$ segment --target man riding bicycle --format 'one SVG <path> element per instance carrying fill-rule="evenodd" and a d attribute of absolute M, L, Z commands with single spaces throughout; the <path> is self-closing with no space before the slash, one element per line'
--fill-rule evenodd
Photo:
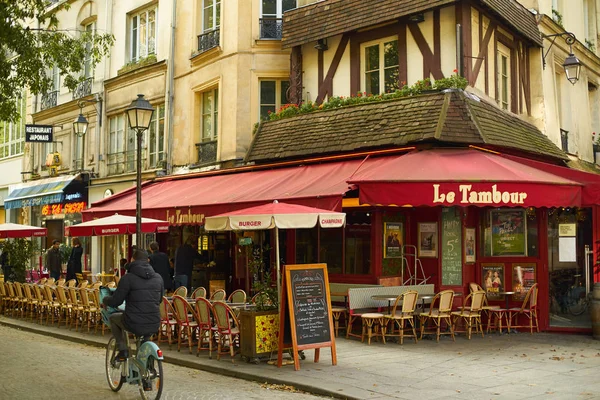
<path fill-rule="evenodd" d="M 125 311 L 114 313 L 109 317 L 111 330 L 115 338 L 119 352 L 116 361 L 125 361 L 129 356 L 126 343 L 125 331 L 131 332 L 137 336 L 150 336 L 158 332 L 160 325 L 160 305 L 164 291 L 164 284 L 161 276 L 154 271 L 148 260 L 148 254 L 141 249 L 134 252 L 128 273 L 122 277 L 116 290 L 112 295 L 106 296 L 103 300 L 104 305 L 116 308 L 125 301 Z"/>

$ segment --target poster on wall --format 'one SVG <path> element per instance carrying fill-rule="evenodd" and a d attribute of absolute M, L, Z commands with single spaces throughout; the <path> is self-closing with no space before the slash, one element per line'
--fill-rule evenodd
<path fill-rule="evenodd" d="M 512 288 L 515 293 L 513 296 L 513 300 L 521 301 L 524 300 L 526 295 L 529 290 L 536 282 L 536 263 L 512 263 Z"/>
<path fill-rule="evenodd" d="M 404 224 L 396 222 L 384 222 L 384 258 L 401 258 L 402 241 L 403 235 L 402 233 L 403 225 Z"/>
<path fill-rule="evenodd" d="M 492 236 L 491 245 L 491 256 L 523 256 L 526 252 L 526 219 L 524 210 L 494 210 L 490 213 L 491 217 Z"/>
<path fill-rule="evenodd" d="M 474 263 L 476 260 L 476 254 L 475 250 L 476 246 L 475 237 L 475 228 L 465 228 L 465 237 L 464 241 L 465 247 L 465 263 Z"/>
<path fill-rule="evenodd" d="M 482 286 L 486 293 L 489 300 L 502 300 L 504 297 L 498 293 L 504 292 L 504 264 L 500 263 L 482 263 Z"/>
<path fill-rule="evenodd" d="M 419 242 L 418 251 L 419 257 L 432 257 L 437 258 L 438 254 L 438 242 L 437 227 L 437 223 L 419 223 L 418 228 L 418 236 Z"/>

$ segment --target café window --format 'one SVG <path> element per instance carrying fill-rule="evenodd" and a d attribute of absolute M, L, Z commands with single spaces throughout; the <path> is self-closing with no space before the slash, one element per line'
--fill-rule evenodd
<path fill-rule="evenodd" d="M 399 70 L 398 39 L 391 37 L 379 41 L 367 43 L 361 46 L 362 53 L 361 68 L 362 90 L 368 94 L 373 94 L 390 93 L 396 91 L 399 87 Z"/>
<path fill-rule="evenodd" d="M 296 263 L 300 264 L 313 263 L 318 263 L 318 228 L 316 227 L 311 229 L 298 229 L 296 232 Z"/>
<path fill-rule="evenodd" d="M 537 211 L 533 208 L 497 208 L 481 211 L 481 227 L 480 231 L 482 248 L 479 253 L 486 257 L 498 257 L 515 256 L 538 257 L 538 230 Z"/>

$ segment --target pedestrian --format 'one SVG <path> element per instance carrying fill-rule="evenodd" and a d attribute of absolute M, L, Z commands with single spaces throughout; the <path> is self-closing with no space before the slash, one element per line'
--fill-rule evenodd
<path fill-rule="evenodd" d="M 52 247 L 47 251 L 46 258 L 46 267 L 49 271 L 51 277 L 55 279 L 55 281 L 59 280 L 61 275 L 62 269 L 62 259 L 59 247 L 60 247 L 61 242 L 55 239 L 52 243 Z"/>
<path fill-rule="evenodd" d="M 164 287 L 166 291 L 172 291 L 172 285 L 170 273 L 170 266 L 169 259 L 168 255 L 163 252 L 159 252 L 159 245 L 157 242 L 153 242 L 149 245 L 151 253 L 149 256 L 149 261 L 155 272 L 159 274 L 162 278 L 164 283 Z"/>
<path fill-rule="evenodd" d="M 81 259 L 83 254 L 83 250 L 81 246 L 81 243 L 78 238 L 72 238 L 72 248 L 70 256 L 67 264 L 66 281 L 73 279 L 77 280 L 77 274 L 82 274 L 82 264 Z"/>
<path fill-rule="evenodd" d="M 175 257 L 175 267 L 174 278 L 175 288 L 182 286 L 184 286 L 190 291 L 192 273 L 194 263 L 201 258 L 194 246 L 196 245 L 195 237 L 188 237 L 185 243 L 177 249 Z"/>
<path fill-rule="evenodd" d="M 4 281 L 12 281 L 12 270 L 9 264 L 9 255 L 8 251 L 4 245 L 2 248 L 2 252 L 0 255 L 0 264 L 1 264 L 4 276 Z"/>

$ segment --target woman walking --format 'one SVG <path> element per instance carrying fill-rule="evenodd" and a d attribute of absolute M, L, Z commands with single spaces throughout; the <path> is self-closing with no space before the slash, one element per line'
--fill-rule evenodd
<path fill-rule="evenodd" d="M 67 269 L 66 280 L 74 279 L 77 280 L 77 274 L 82 274 L 82 266 L 81 259 L 83 252 L 80 242 L 78 238 L 72 238 L 72 249 L 67 265 Z"/>

